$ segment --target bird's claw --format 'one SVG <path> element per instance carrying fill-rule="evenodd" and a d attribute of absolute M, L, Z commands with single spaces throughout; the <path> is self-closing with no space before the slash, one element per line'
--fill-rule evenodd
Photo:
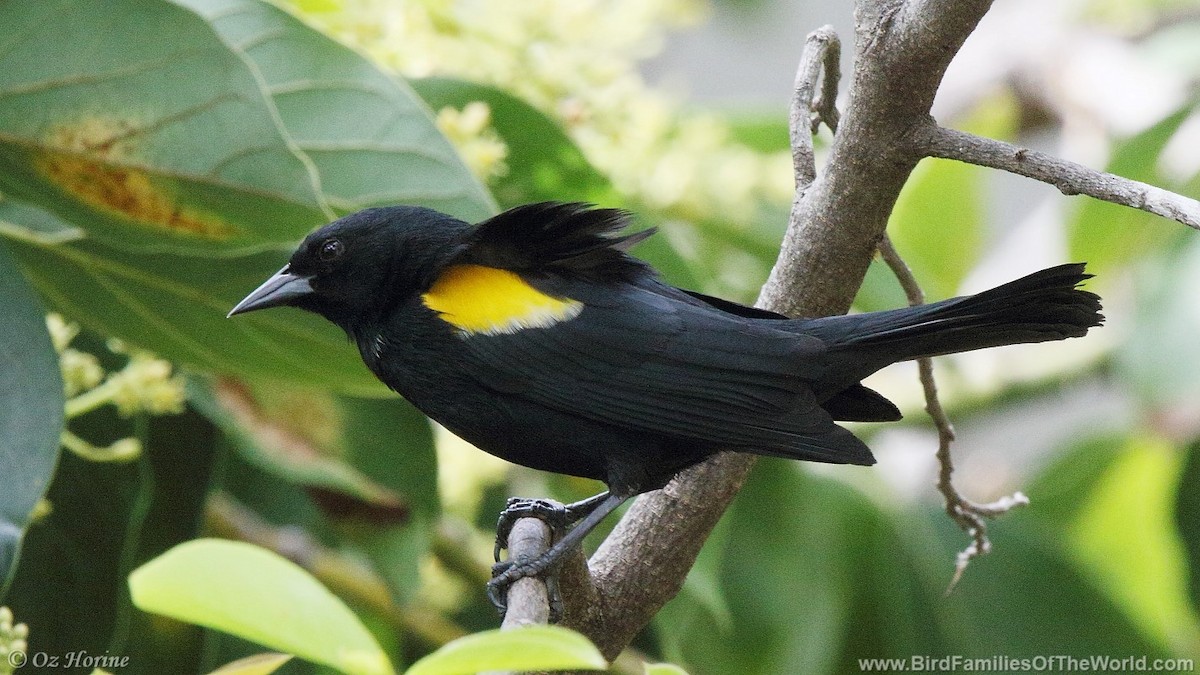
<path fill-rule="evenodd" d="M 494 549 L 494 561 L 500 564 L 500 552 L 507 547 L 508 538 L 517 520 L 527 517 L 535 518 L 546 523 L 555 539 L 570 524 L 571 515 L 567 507 L 561 503 L 552 500 L 531 498 L 509 498 L 506 504 L 506 508 L 500 513 L 496 530 L 496 539 Z"/>
<path fill-rule="evenodd" d="M 493 575 L 486 588 L 489 599 L 502 617 L 507 613 L 507 596 L 512 584 L 521 579 L 540 576 L 546 571 L 544 565 L 539 564 L 539 559 L 518 562 L 510 561 L 498 562 L 492 567 Z M 557 623 L 562 617 L 564 609 L 556 570 L 553 570 L 543 578 L 547 591 L 549 615 L 549 623 Z"/>

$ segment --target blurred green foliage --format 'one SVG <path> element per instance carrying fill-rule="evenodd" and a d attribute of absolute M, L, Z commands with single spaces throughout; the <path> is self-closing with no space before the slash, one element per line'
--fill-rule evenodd
<path fill-rule="evenodd" d="M 444 76 L 405 81 L 274 6 L 257 0 L 69 0 L 63 3 L 0 2 L 0 247 L 0 580 L 0 600 L 30 627 L 29 652 L 129 655 L 122 673 L 200 672 L 263 651 L 214 627 L 336 666 L 323 634 L 297 644 L 265 638 L 260 628 L 299 640 L 300 632 L 222 584 L 259 570 L 262 578 L 307 589 L 313 579 L 280 561 L 197 547 L 186 563 L 195 568 L 141 607 L 210 627 L 204 628 L 135 609 L 125 580 L 134 569 L 207 533 L 245 539 L 293 558 L 353 612 L 356 637 L 401 669 L 461 635 L 496 624 L 480 586 L 487 577 L 495 505 L 517 492 L 579 498 L 596 487 L 583 481 L 498 469 L 436 432 L 420 413 L 376 383 L 340 334 L 316 318 L 287 309 L 226 321 L 223 314 L 246 292 L 282 265 L 297 238 L 336 215 L 373 204 L 403 201 L 429 205 L 474 221 L 502 207 L 543 199 L 585 200 L 629 208 L 664 232 L 639 250 L 677 284 L 747 297 L 773 264 L 788 205 L 760 189 L 739 223 L 649 198 L 597 168 L 561 120 L 501 87 Z M 1003 379 L 949 405 L 964 430 L 996 410 L 1054 405 L 1100 388 L 1118 398 L 1128 414 L 1104 430 L 1062 420 L 1057 447 L 1019 472 L 1033 505 L 994 523 L 995 554 L 974 562 L 954 594 L 942 596 L 965 536 L 940 512 L 931 486 L 912 499 L 871 469 L 819 471 L 783 461 L 764 460 L 708 543 L 682 591 L 635 643 L 647 660 L 680 663 L 693 673 L 856 673 L 860 658 L 959 655 L 973 657 L 1068 654 L 1200 658 L 1200 364 L 1193 337 L 1200 331 L 1200 245 L 1193 233 L 1129 209 L 1082 200 L 1062 228 L 1069 255 L 1087 258 L 1114 300 L 1106 348 L 1030 382 Z M 89 438 L 136 437 L 146 451 L 131 461 L 99 463 L 56 450 L 63 425 L 63 384 L 43 318 L 46 307 L 83 326 L 82 347 L 100 355 L 113 337 L 176 362 L 188 374 L 187 410 L 179 415 L 125 418 L 104 407 L 67 421 L 70 432 Z M 951 295 L 997 243 L 988 171 L 931 161 L 915 173 L 894 213 L 891 231 L 933 298 Z M 1160 156 L 1198 109 L 1193 101 L 1115 146 L 1109 170 L 1196 195 L 1200 178 L 1163 173 Z M 435 111 L 486 102 L 492 131 L 506 147 L 502 169 L 479 181 L 435 123 Z M 786 127 L 780 114 L 731 114 L 723 139 L 748 154 L 786 149 Z M 993 136 L 1019 140 L 1022 100 L 1003 93 L 982 98 L 956 125 Z M 895 306 L 903 298 L 883 270 L 873 267 L 855 305 L 862 310 Z M 178 592 L 203 592 L 203 574 L 223 618 L 181 613 Z M 480 497 L 466 506 L 439 493 L 439 480 L 470 482 Z M 301 626 L 343 611 L 285 605 L 280 616 Z M 326 673 L 312 662 L 292 659 L 278 673 Z M 442 656 L 478 666 L 468 640 Z M 305 2 L 314 11 L 335 11 L 341 1 Z M 497 649 L 543 653 L 536 641 Z"/>

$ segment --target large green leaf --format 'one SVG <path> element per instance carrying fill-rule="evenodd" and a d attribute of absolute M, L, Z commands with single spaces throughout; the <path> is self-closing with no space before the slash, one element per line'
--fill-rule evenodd
<path fill-rule="evenodd" d="M 45 207 L 109 243 L 143 250 L 242 251 L 295 240 L 327 219 L 329 213 L 317 188 L 316 173 L 283 131 L 260 78 L 199 16 L 163 0 L 56 0 L 52 2 L 0 2 L 0 188 Z"/>
<path fill-rule="evenodd" d="M 418 587 L 419 564 L 429 548 L 429 530 L 440 511 L 437 490 L 437 465 L 430 420 L 400 397 L 364 398 L 331 395 L 328 391 L 264 382 L 247 386 L 224 380 L 211 387 L 194 382 L 190 399 L 227 433 L 240 457 L 257 468 L 305 489 L 338 535 L 369 559 L 397 598 L 405 601 Z"/>
<path fill-rule="evenodd" d="M 961 654 L 981 659 L 1000 654 L 1015 658 L 1054 654 L 1127 654 L 1167 656 L 1162 645 L 1148 638 L 1135 622 L 1071 559 L 1058 535 L 1034 526 L 1027 512 L 1010 514 L 992 524 L 990 534 L 996 547 L 990 555 L 974 561 L 958 586 L 937 608 L 938 629 L 945 637 L 945 654 Z M 963 547 L 963 534 L 939 509 L 927 509 L 923 518 L 936 529 L 939 548 L 931 548 L 919 559 L 927 581 L 927 597 L 934 598 L 945 588 L 956 552 Z"/>
<path fill-rule="evenodd" d="M 3 476 L 3 487 L 0 491 L 0 597 L 2 597 L 15 565 L 20 544 L 32 511 L 49 484 L 58 454 L 59 438 L 63 423 L 63 387 L 56 355 L 46 328 L 44 311 L 3 244 L 0 244 L 0 302 L 5 317 L 0 323 L 0 428 L 0 472 Z"/>
<path fill-rule="evenodd" d="M 176 361 L 216 371 L 328 386 L 341 390 L 376 395 L 385 391 L 361 362 L 357 352 L 337 329 L 318 317 L 294 309 L 275 310 L 226 319 L 225 314 L 243 296 L 286 262 L 285 253 L 265 252 L 219 259 L 124 251 L 89 240 L 51 246 L 33 237 L 8 239 L 11 249 L 32 284 L 52 306 L 97 332 L 122 339 Z"/>
<path fill-rule="evenodd" d="M 202 539 L 181 544 L 130 573 L 129 584 L 134 604 L 143 610 L 222 630 L 342 671 L 370 675 L 393 672 L 389 659 L 357 617 L 338 599 L 302 568 L 270 551 L 246 543 L 212 539 Z"/>
<path fill-rule="evenodd" d="M 260 0 L 172 0 L 203 15 L 234 52 L 246 58 L 257 69 L 290 137 L 317 168 L 323 193 L 337 210 L 347 212 L 375 205 L 403 202 L 431 207 L 472 222 L 491 215 L 496 209 L 485 188 L 474 178 L 436 127 L 425 104 L 402 82 L 381 72 L 362 56 L 309 27 L 277 7 Z"/>
<path fill-rule="evenodd" d="M 978 167 L 943 159 L 925 159 L 918 164 L 900 194 L 889 222 L 889 233 L 932 299 L 939 299 L 955 295 L 958 285 L 977 260 L 983 245 L 983 206 L 982 202 L 983 170 Z"/>
<path fill-rule="evenodd" d="M 83 230 L 73 226 L 51 213 L 34 207 L 0 197 L 0 231 L 9 236 L 37 241 L 47 244 L 60 244 L 81 239 L 86 236 Z"/>
<path fill-rule="evenodd" d="M 1121 454 L 1096 482 L 1067 534 L 1073 551 L 1084 567 L 1096 576 L 1098 584 L 1138 623 L 1142 632 L 1157 639 L 1164 645 L 1188 646 L 1200 651 L 1200 625 L 1192 608 L 1187 589 L 1187 556 L 1174 524 L 1175 488 L 1178 483 L 1183 458 L 1173 445 L 1159 439 L 1133 437 L 1120 448 Z"/>
<path fill-rule="evenodd" d="M 608 665 L 597 649 L 583 636 L 566 628 L 540 625 L 524 627 L 506 631 L 492 630 L 463 637 L 451 642 L 414 664 L 404 675 L 468 675 L 484 671 L 502 670 L 525 671 L 560 670 L 604 670 Z"/>

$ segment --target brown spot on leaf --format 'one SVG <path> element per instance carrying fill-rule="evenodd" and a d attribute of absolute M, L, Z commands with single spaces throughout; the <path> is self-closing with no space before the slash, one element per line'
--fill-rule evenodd
<path fill-rule="evenodd" d="M 148 171 L 135 166 L 138 154 L 137 143 L 145 129 L 129 120 L 89 117 L 68 125 L 54 126 L 46 136 L 46 146 L 51 149 L 38 152 L 33 159 L 35 169 L 62 190 L 93 209 L 150 227 L 215 240 L 228 239 L 236 229 L 216 215 L 195 207 L 180 203 L 174 189 L 165 181 L 152 177 Z"/>

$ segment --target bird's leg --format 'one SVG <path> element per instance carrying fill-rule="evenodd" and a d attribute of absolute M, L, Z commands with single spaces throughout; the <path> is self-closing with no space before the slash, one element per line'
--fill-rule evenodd
<path fill-rule="evenodd" d="M 555 517 L 574 515 L 578 523 L 541 555 L 530 560 L 511 560 L 496 564 L 493 568 L 493 577 L 487 585 L 488 597 L 503 615 L 507 605 L 507 592 L 512 583 L 522 578 L 538 576 L 555 567 L 565 555 L 581 544 L 586 535 L 608 515 L 627 500 L 628 496 L 615 495 L 605 492 L 591 498 L 554 509 Z M 554 583 L 548 583 L 548 589 L 551 593 L 551 617 L 554 622 L 561 616 L 561 598 L 557 591 L 556 579 Z M 543 502 L 545 500 L 526 500 Z"/>

